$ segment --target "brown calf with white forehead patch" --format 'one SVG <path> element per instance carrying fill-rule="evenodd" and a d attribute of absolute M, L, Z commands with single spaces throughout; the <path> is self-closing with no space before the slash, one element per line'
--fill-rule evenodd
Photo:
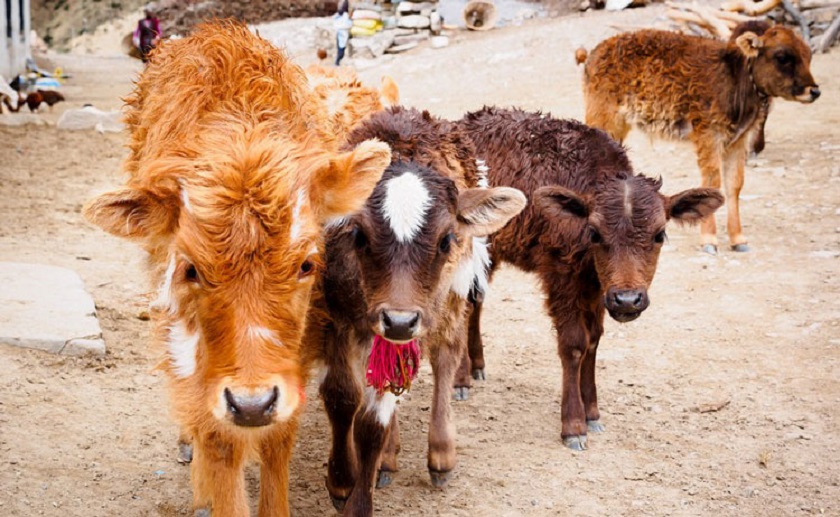
<path fill-rule="evenodd" d="M 466 115 L 459 124 L 474 141 L 478 154 L 487 161 L 490 186 L 511 186 L 524 192 L 530 201 L 529 207 L 489 239 L 493 269 L 505 261 L 523 270 L 537 273 L 547 297 L 547 307 L 557 333 L 558 350 L 563 366 L 562 397 L 562 437 L 567 446 L 580 450 L 585 449 L 587 429 L 601 431 L 595 381 L 595 358 L 603 328 L 605 310 L 620 323 L 635 320 L 649 305 L 647 290 L 653 279 L 668 220 L 692 224 L 713 213 L 724 201 L 717 189 L 691 189 L 669 197 L 659 193 L 661 182 L 634 173 L 623 148 L 602 132 L 574 121 L 559 120 L 538 113 L 486 108 Z M 484 379 L 483 347 L 479 325 L 481 302 L 470 317 L 469 356 L 464 361 L 455 386 L 468 386 L 470 368 L 475 379 Z"/>
<path fill-rule="evenodd" d="M 584 88 L 587 124 L 603 129 L 619 142 L 623 141 L 633 124 L 659 137 L 687 140 L 694 144 L 704 186 L 719 188 L 723 177 L 727 203 L 727 224 L 730 243 L 735 251 L 748 251 L 747 240 L 742 231 L 739 212 L 739 195 L 743 185 L 744 168 L 751 141 L 763 138 L 762 129 L 772 96 L 810 104 L 819 97 L 820 91 L 810 72 L 811 53 L 809 47 L 790 29 L 761 22 L 747 22 L 735 29 L 733 38 L 726 42 L 662 31 L 646 30 L 618 35 L 599 44 L 587 58 L 584 74 Z M 718 248 L 714 216 L 701 223 L 701 236 L 705 252 L 715 253 Z"/>
<path fill-rule="evenodd" d="M 428 469 L 436 487 L 445 484 L 456 462 L 454 427 L 450 418 L 450 401 L 455 373 L 466 348 L 467 296 L 477 277 L 485 279 L 486 253 L 483 237 L 499 229 L 525 206 L 523 193 L 511 188 L 479 188 L 479 174 L 470 140 L 451 123 L 431 117 L 428 113 L 396 108 L 374 115 L 351 134 L 350 145 L 374 137 L 390 144 L 394 160 L 362 210 L 327 232 L 326 265 L 322 280 L 322 315 L 311 318 L 306 340 L 308 350 L 325 364 L 326 374 L 320 390 L 334 432 L 327 477 L 328 491 L 338 508 L 346 503 L 343 514 L 356 516 L 373 514 L 373 485 L 386 486 L 397 467 L 399 433 L 396 412 L 397 395 L 387 389 L 381 392 L 365 382 L 373 347 L 387 339 L 389 347 L 418 340 L 434 371 L 434 390 L 429 431 Z"/>
<path fill-rule="evenodd" d="M 160 286 L 153 313 L 155 340 L 168 349 L 162 368 L 166 372 L 176 420 L 195 446 L 192 468 L 194 511 L 238 517 L 249 515 L 242 468 L 250 457 L 261 462 L 259 515 L 288 515 L 288 468 L 306 376 L 300 350 L 324 222 L 359 209 L 391 159 L 386 144 L 365 141 L 350 152 L 339 153 L 321 104 L 307 85 L 304 73 L 268 42 L 252 35 L 243 24 L 217 23 L 200 27 L 190 38 L 166 43 L 154 54 L 128 101 L 127 118 L 131 151 L 125 167 L 130 176 L 125 187 L 96 198 L 84 209 L 87 218 L 110 233 L 138 241 L 149 253 L 153 282 Z"/>

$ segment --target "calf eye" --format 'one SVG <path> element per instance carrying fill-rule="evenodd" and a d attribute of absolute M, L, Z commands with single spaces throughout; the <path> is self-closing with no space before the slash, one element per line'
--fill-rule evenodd
<path fill-rule="evenodd" d="M 455 236 L 453 233 L 449 233 L 442 238 L 439 244 L 439 249 L 440 253 L 446 254 L 450 252 L 452 240 L 455 240 Z"/>
<path fill-rule="evenodd" d="M 590 228 L 589 235 L 590 241 L 594 244 L 598 244 L 602 242 L 602 237 L 600 233 L 596 230 L 594 228 Z"/>
<path fill-rule="evenodd" d="M 195 283 L 199 283 L 199 276 L 197 270 L 195 266 L 190 263 L 185 270 L 184 277 L 187 282 Z"/>
<path fill-rule="evenodd" d="M 352 230 L 352 235 L 354 239 L 354 245 L 356 249 L 360 249 L 367 246 L 368 242 L 367 238 L 360 228 L 356 227 Z"/>
<path fill-rule="evenodd" d="M 314 260 L 310 258 L 307 258 L 301 263 L 298 274 L 298 279 L 303 279 L 309 276 L 315 272 L 316 268 L 316 264 Z"/>
<path fill-rule="evenodd" d="M 779 65 L 785 66 L 790 64 L 794 61 L 793 56 L 787 53 L 781 53 L 774 56 Z"/>
<path fill-rule="evenodd" d="M 659 232 L 654 236 L 654 241 L 659 244 L 664 243 L 665 240 L 667 236 L 665 230 L 663 230 Z"/>

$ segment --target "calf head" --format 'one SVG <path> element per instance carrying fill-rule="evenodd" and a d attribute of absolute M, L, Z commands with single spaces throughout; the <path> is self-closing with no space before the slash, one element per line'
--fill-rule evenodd
<path fill-rule="evenodd" d="M 372 332 L 392 342 L 403 343 L 420 338 L 436 327 L 439 318 L 456 317 L 446 304 L 450 290 L 466 299 L 476 273 L 476 263 L 483 270 L 486 264 L 473 258 L 473 238 L 486 236 L 498 230 L 525 207 L 526 200 L 522 192 L 511 188 L 467 189 L 459 193 L 452 180 L 414 163 L 397 163 L 387 170 L 362 211 L 352 218 L 355 253 L 360 266 L 362 287 L 367 304 L 368 320 Z"/>
<path fill-rule="evenodd" d="M 820 95 L 820 91 L 810 72 L 811 52 L 810 47 L 790 29 L 782 26 L 770 26 L 764 23 L 748 22 L 741 31 L 737 26 L 731 41 L 746 57 L 753 60 L 752 69 L 753 79 L 757 88 L 766 95 L 807 103 L 814 102 Z"/>
<path fill-rule="evenodd" d="M 690 189 L 672 196 L 666 196 L 659 193 L 661 181 L 639 176 L 627 176 L 599 186 L 595 195 L 580 194 L 559 186 L 542 187 L 534 192 L 534 203 L 542 215 L 552 221 L 552 226 L 569 219 L 578 233 L 579 243 L 593 259 L 604 304 L 612 318 L 620 322 L 635 320 L 649 305 L 647 290 L 654 276 L 661 248 L 666 238 L 665 228 L 668 220 L 672 219 L 680 223 L 694 224 L 711 215 L 723 204 L 723 197 L 717 189 L 702 188 Z"/>
<path fill-rule="evenodd" d="M 112 234 L 140 241 L 149 252 L 154 275 L 159 284 L 157 300 L 153 303 L 156 334 L 169 350 L 163 366 L 189 406 L 187 422 L 200 423 L 214 422 L 225 430 L 269 425 L 290 418 L 302 401 L 302 371 L 299 348 L 313 283 L 324 221 L 358 210 L 390 161 L 390 150 L 380 142 L 369 141 L 344 154 L 329 153 L 320 148 L 309 149 L 277 135 L 273 125 L 239 130 L 229 127 L 215 135 L 197 134 L 191 159 L 173 158 L 151 159 L 141 164 L 137 177 L 145 180 L 95 198 L 85 209 L 85 217 Z"/>

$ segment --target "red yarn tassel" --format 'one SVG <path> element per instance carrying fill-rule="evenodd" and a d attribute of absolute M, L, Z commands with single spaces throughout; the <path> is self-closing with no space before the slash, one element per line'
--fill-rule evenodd
<path fill-rule="evenodd" d="M 420 352 L 417 340 L 413 340 L 405 344 L 395 344 L 377 335 L 374 339 L 369 358 L 366 379 L 368 384 L 376 389 L 378 393 L 383 393 L 387 389 L 396 395 L 400 395 L 404 391 L 410 390 L 412 380 L 416 377 L 420 362 Z"/>

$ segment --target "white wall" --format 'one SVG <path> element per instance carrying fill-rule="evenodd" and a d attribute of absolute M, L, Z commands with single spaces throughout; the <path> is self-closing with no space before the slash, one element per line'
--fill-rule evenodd
<path fill-rule="evenodd" d="M 11 13 L 6 13 L 6 0 L 0 0 L 0 74 L 8 80 L 13 76 L 24 71 L 25 61 L 29 54 L 31 21 L 30 0 L 11 0 Z M 7 21 L 8 14 L 11 14 L 11 26 L 12 38 L 7 37 L 8 30 Z M 24 14 L 23 27 L 20 26 L 20 14 L 22 8 Z"/>

